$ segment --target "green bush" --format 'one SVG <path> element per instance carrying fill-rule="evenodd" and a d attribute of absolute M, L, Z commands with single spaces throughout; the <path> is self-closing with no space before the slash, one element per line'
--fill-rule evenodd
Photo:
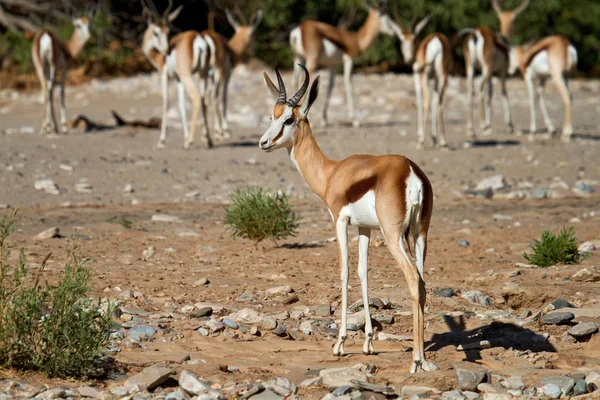
<path fill-rule="evenodd" d="M 0 34 L 0 61 L 4 59 L 9 59 L 18 66 L 21 73 L 25 73 L 33 70 L 32 57 L 31 52 L 32 44 L 31 40 L 26 38 L 25 34 L 21 32 L 11 31 L 7 31 L 3 34 Z"/>
<path fill-rule="evenodd" d="M 289 236 L 295 236 L 300 218 L 297 214 L 293 212 L 285 194 L 257 187 L 244 191 L 237 189 L 231 196 L 233 205 L 226 209 L 225 225 L 233 231 L 233 236 L 252 240 L 257 243 L 265 239 L 269 239 L 274 242 Z"/>
<path fill-rule="evenodd" d="M 20 250 L 19 258 L 14 265 L 8 265 L 9 251 L 6 241 L 13 226 L 13 217 L 0 219 L 0 365 L 14 369 L 40 371 L 51 377 L 76 377 L 97 375 L 100 364 L 100 357 L 108 344 L 113 312 L 111 304 L 103 314 L 99 302 L 85 296 L 91 290 L 90 281 L 90 271 L 86 266 L 87 259 L 82 259 L 76 246 L 71 250 L 63 273 L 56 284 L 42 283 L 45 265 L 50 255 L 45 259 L 36 273 L 32 275 L 25 261 L 24 250 Z"/>
<path fill-rule="evenodd" d="M 578 252 L 577 240 L 573 228 L 560 230 L 559 236 L 548 231 L 544 231 L 540 241 L 536 240 L 534 244 L 530 246 L 531 252 L 528 254 L 524 252 L 523 255 L 526 260 L 532 264 L 542 267 L 546 267 L 558 264 L 578 264 L 587 257 Z"/>

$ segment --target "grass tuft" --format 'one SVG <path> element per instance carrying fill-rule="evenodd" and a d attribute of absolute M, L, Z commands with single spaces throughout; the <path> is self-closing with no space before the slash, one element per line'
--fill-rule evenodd
<path fill-rule="evenodd" d="M 558 264 L 577 264 L 586 259 L 588 257 L 578 252 L 577 240 L 575 236 L 574 229 L 571 227 L 567 229 L 563 228 L 557 236 L 548 231 L 544 230 L 540 240 L 536 240 L 534 244 L 530 246 L 531 252 L 528 254 L 524 252 L 522 256 L 530 263 L 542 267 L 547 267 Z"/>

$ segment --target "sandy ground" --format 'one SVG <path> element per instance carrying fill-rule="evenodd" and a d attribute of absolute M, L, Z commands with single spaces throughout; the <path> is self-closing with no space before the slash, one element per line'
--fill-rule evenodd
<path fill-rule="evenodd" d="M 312 335 L 294 334 L 296 340 L 286 340 L 265 332 L 261 337 L 238 333 L 205 338 L 194 331 L 203 324 L 180 311 L 183 306 L 204 302 L 220 304 L 231 310 L 248 307 L 279 317 L 291 332 L 300 322 L 284 316 L 286 312 L 329 303 L 339 319 L 340 288 L 337 249 L 329 216 L 322 202 L 310 192 L 284 151 L 263 155 L 256 144 L 265 129 L 271 104 L 258 71 L 237 71 L 232 82 L 230 109 L 233 138 L 211 150 L 185 150 L 173 96 L 167 149 L 155 149 L 159 131 L 127 128 L 88 133 L 74 132 L 51 139 L 38 135 L 41 113 L 38 93 L 0 92 L 0 203 L 21 208 L 11 244 L 27 248 L 27 260 L 35 265 L 52 251 L 49 272 L 59 272 L 71 243 L 63 238 L 36 242 L 34 234 L 56 225 L 66 237 L 79 232 L 82 252 L 92 260 L 94 295 L 113 298 L 126 289 L 143 293 L 139 298 L 123 301 L 127 307 L 158 313 L 172 313 L 173 318 L 159 318 L 148 323 L 161 328 L 156 338 L 139 346 L 123 344 L 115 357 L 134 371 L 159 360 L 178 362 L 185 354 L 208 363 L 185 367 L 216 383 L 249 382 L 282 375 L 297 383 L 311 376 L 311 370 L 364 363 L 378 367 L 372 381 L 394 385 L 423 384 L 447 390 L 455 386 L 451 363 L 465 359 L 479 362 L 496 373 L 525 376 L 526 383 L 537 382 L 541 376 L 585 368 L 600 368 L 600 335 L 583 343 L 566 340 L 566 328 L 534 324 L 521 328 L 515 324 L 523 310 L 542 311 L 551 301 L 561 297 L 580 307 L 600 308 L 599 283 L 576 282 L 568 278 L 581 269 L 599 264 L 598 251 L 580 265 L 533 269 L 515 267 L 532 241 L 544 230 L 573 226 L 579 240 L 600 243 L 599 156 L 600 81 L 573 81 L 575 139 L 568 144 L 544 136 L 532 144 L 526 136 L 509 135 L 503 125 L 499 98 L 494 98 L 494 135 L 466 149 L 464 79 L 450 81 L 445 111 L 450 150 L 416 150 L 416 123 L 412 77 L 392 75 L 355 75 L 356 100 L 363 125 L 355 130 L 347 122 L 341 78 L 336 83 L 330 114 L 333 127 L 319 128 L 321 98 L 312 109 L 316 137 L 326 154 L 337 159 L 356 153 L 402 153 L 420 164 L 433 183 L 435 200 L 425 277 L 428 291 L 426 323 L 427 357 L 441 367 L 439 372 L 410 376 L 411 341 L 375 341 L 376 356 L 361 355 L 362 333 L 354 334 L 346 344 L 351 355 L 337 359 L 330 354 L 334 339 L 325 332 Z M 290 194 L 294 208 L 303 217 L 297 237 L 275 244 L 234 240 L 223 224 L 225 204 L 232 189 L 257 185 L 283 190 Z M 131 118 L 149 118 L 161 114 L 157 76 L 143 76 L 68 88 L 68 116 L 83 114 L 95 120 L 110 123 L 111 108 Z M 388 334 L 411 335 L 410 295 L 401 274 L 375 233 L 370 252 L 369 296 L 390 300 L 393 308 L 374 312 L 395 320 L 378 328 Z M 530 126 L 524 83 L 517 78 L 508 85 L 516 128 Z M 432 292 L 449 286 L 459 293 L 476 289 L 491 297 L 492 306 L 475 305 L 460 297 L 442 298 Z M 490 199 L 470 195 L 480 180 L 501 173 L 507 184 Z M 290 284 L 299 298 L 295 304 L 283 304 L 284 297 L 265 295 L 266 288 Z M 557 92 L 551 87 L 546 95 L 556 126 L 562 125 L 562 105 Z M 457 344 L 489 338 L 493 347 L 484 350 L 456 351 Z M 59 195 L 35 189 L 34 182 L 49 178 L 59 187 Z M 352 268 L 350 303 L 360 299 L 359 280 Z M 176 222 L 151 222 L 156 212 L 177 216 Z M 131 229 L 105 221 L 112 217 L 126 218 L 135 224 Z M 300 390 L 312 398 L 327 393 L 321 388 Z M 534 342 L 534 334 L 549 333 L 548 343 Z M 357 264 L 356 241 L 351 241 L 351 264 Z M 238 366 L 238 372 L 222 372 L 218 365 Z M 197 287 L 192 284 L 204 276 L 211 284 Z M 153 245 L 156 255 L 144 258 L 143 251 Z M 245 292 L 253 295 L 248 303 L 236 300 Z M 459 247 L 461 238 L 470 241 L 469 247 Z M 506 284 L 513 282 L 518 289 L 507 291 Z"/>

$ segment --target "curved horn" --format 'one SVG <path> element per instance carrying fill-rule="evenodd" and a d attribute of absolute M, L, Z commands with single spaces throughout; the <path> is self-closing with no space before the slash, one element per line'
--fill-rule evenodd
<path fill-rule="evenodd" d="M 498 14 L 502 13 L 502 8 L 498 2 L 498 0 L 491 0 L 492 8 L 493 6 L 494 11 Z"/>
<path fill-rule="evenodd" d="M 286 103 L 286 100 L 287 96 L 285 86 L 282 78 L 278 69 L 279 68 L 275 68 L 279 89 L 279 97 L 276 103 L 276 104 L 280 104 L 282 105 Z"/>
<path fill-rule="evenodd" d="M 530 2 L 530 0 L 524 0 L 522 4 L 518 8 L 514 10 L 515 15 L 517 15 L 524 11 L 528 6 Z"/>
<path fill-rule="evenodd" d="M 162 16 L 162 18 L 165 22 L 166 21 L 168 20 L 168 16 L 173 6 L 173 0 L 169 0 L 168 3 L 168 5 Z"/>
<path fill-rule="evenodd" d="M 303 65 L 299 64 L 298 65 L 304 70 L 305 74 L 305 79 L 302 85 L 297 93 L 291 98 L 287 101 L 287 105 L 288 105 L 293 108 L 297 106 L 299 101 L 300 101 L 308 88 L 309 82 L 310 79 L 308 70 Z"/>

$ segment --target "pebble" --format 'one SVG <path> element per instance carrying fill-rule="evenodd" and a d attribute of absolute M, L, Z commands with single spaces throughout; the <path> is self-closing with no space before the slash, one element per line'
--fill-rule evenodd
<path fill-rule="evenodd" d="M 203 317 L 212 315 L 213 311 L 212 307 L 202 307 L 202 308 L 194 310 L 190 313 L 190 317 L 193 318 L 201 318 Z"/>
<path fill-rule="evenodd" d="M 284 397 L 288 397 L 294 395 L 297 391 L 297 386 L 292 382 L 288 378 L 278 377 L 262 383 L 265 388 L 279 395 Z"/>
<path fill-rule="evenodd" d="M 309 320 L 306 320 L 301 322 L 298 328 L 303 334 L 308 335 L 312 334 L 313 332 L 313 321 Z"/>
<path fill-rule="evenodd" d="M 555 311 L 549 313 L 542 317 L 542 323 L 548 325 L 558 325 L 565 324 L 574 319 L 574 314 L 570 312 L 566 311 Z"/>
<path fill-rule="evenodd" d="M 264 291 L 268 294 L 272 294 L 270 295 L 277 294 L 284 294 L 291 293 L 294 291 L 292 287 L 288 285 L 283 285 L 285 286 L 279 286 L 270 288 Z"/>
<path fill-rule="evenodd" d="M 584 340 L 594 333 L 598 332 L 598 328 L 596 323 L 592 322 L 582 322 L 570 328 L 567 332 L 570 335 L 580 340 Z"/>
<path fill-rule="evenodd" d="M 139 341 L 151 338 L 157 333 L 156 329 L 147 325 L 139 326 L 129 330 L 127 334 L 130 340 Z"/>
<path fill-rule="evenodd" d="M 475 363 L 465 362 L 455 362 L 453 365 L 457 381 L 458 388 L 462 390 L 467 390 L 472 391 L 476 390 L 479 384 L 485 382 L 491 382 L 491 376 L 489 371 Z"/>
<path fill-rule="evenodd" d="M 573 396 L 576 396 L 588 393 L 588 390 L 587 385 L 585 379 L 581 379 L 579 380 L 578 380 L 573 388 Z"/>
<path fill-rule="evenodd" d="M 489 177 L 482 180 L 477 184 L 475 190 L 480 191 L 491 189 L 494 190 L 499 190 L 503 189 L 507 187 L 506 182 L 504 176 L 499 174 L 500 175 L 494 175 Z"/>
<path fill-rule="evenodd" d="M 252 301 L 254 296 L 253 295 L 252 293 L 243 293 L 243 294 L 239 296 L 236 300 L 238 302 L 248 302 Z"/>
<path fill-rule="evenodd" d="M 349 393 L 352 391 L 352 387 L 347 385 L 345 385 L 337 388 L 332 392 L 333 396 L 338 397 Z"/>
<path fill-rule="evenodd" d="M 550 376 L 542 379 L 541 384 L 544 388 L 544 393 L 554 398 L 558 398 L 561 394 L 565 396 L 569 395 L 575 384 L 575 379 L 565 376 Z M 551 388 L 552 395 L 548 393 L 548 386 L 554 386 L 558 387 L 561 392 L 557 397 L 552 396 L 556 393 L 555 388 Z"/>
<path fill-rule="evenodd" d="M 462 297 L 473 303 L 482 305 L 486 306 L 490 306 L 492 303 L 490 298 L 482 293 L 481 291 L 477 290 L 473 290 L 462 293 L 461 296 Z"/>
<path fill-rule="evenodd" d="M 203 286 L 209 284 L 210 282 L 207 277 L 203 277 L 195 281 L 192 285 L 194 287 Z"/>
<path fill-rule="evenodd" d="M 464 239 L 458 241 L 460 242 L 458 243 L 460 247 L 466 247 L 470 246 L 470 242 Z"/>
<path fill-rule="evenodd" d="M 194 374 L 185 370 L 181 372 L 178 380 L 181 387 L 185 391 L 194 395 L 198 395 L 202 393 L 211 389 L 210 385 L 208 383 L 201 380 Z"/>
<path fill-rule="evenodd" d="M 60 229 L 57 227 L 53 227 L 45 230 L 35 235 L 34 239 L 37 240 L 45 240 L 60 237 Z"/>
<path fill-rule="evenodd" d="M 521 376 L 513 376 L 503 380 L 501 383 L 502 386 L 508 389 L 515 389 L 522 390 L 525 386 L 523 379 Z"/>
<path fill-rule="evenodd" d="M 171 215 L 157 213 L 159 214 L 154 214 L 151 218 L 152 221 L 159 222 L 177 222 L 180 220 L 179 217 Z"/>
<path fill-rule="evenodd" d="M 360 381 L 367 381 L 367 378 L 365 374 L 357 369 L 353 368 L 332 368 L 328 369 L 320 370 L 319 375 L 322 379 L 322 382 L 325 387 L 334 389 L 343 386 L 350 386 L 354 388 L 356 385 L 352 382 L 353 380 Z"/>
<path fill-rule="evenodd" d="M 122 299 L 129 299 L 134 297 L 133 292 L 130 290 L 125 290 L 120 293 L 119 293 L 118 297 Z"/>
<path fill-rule="evenodd" d="M 560 298 L 552 302 L 547 308 L 549 310 L 557 310 L 563 308 L 575 308 L 575 306 L 569 302 L 564 299 Z"/>
<path fill-rule="evenodd" d="M 553 399 L 557 399 L 561 397 L 562 391 L 559 386 L 558 386 L 554 384 L 549 384 L 545 386 L 544 387 L 544 394 L 548 396 Z"/>
<path fill-rule="evenodd" d="M 223 318 L 222 321 L 227 327 L 234 329 L 238 329 L 239 327 L 239 325 L 234 321 L 228 318 Z"/>
<path fill-rule="evenodd" d="M 74 186 L 75 191 L 79 193 L 86 194 L 92 193 L 92 186 L 90 183 L 84 182 L 79 182 L 81 183 L 76 183 Z"/>
<path fill-rule="evenodd" d="M 88 386 L 84 386 L 86 387 L 79 387 L 77 391 L 83 397 L 99 399 L 103 399 L 103 392 L 95 388 Z"/>
<path fill-rule="evenodd" d="M 581 244 L 578 249 L 579 253 L 586 254 L 592 253 L 595 249 L 595 244 L 589 241 L 586 241 Z"/>
<path fill-rule="evenodd" d="M 188 400 L 189 396 L 180 388 L 179 388 L 174 391 L 168 394 L 165 398 L 165 400 Z"/>
<path fill-rule="evenodd" d="M 123 190 L 124 193 L 133 193 L 135 191 L 133 185 L 131 184 L 126 184 Z"/>
<path fill-rule="evenodd" d="M 571 279 L 579 282 L 599 282 L 600 280 L 600 273 L 594 272 L 587 268 L 583 268 L 576 273 L 571 277 Z"/>
<path fill-rule="evenodd" d="M 173 372 L 171 369 L 160 364 L 156 364 L 145 369 L 141 372 L 127 379 L 124 385 L 125 388 L 130 390 L 136 388 L 142 391 L 147 390 L 151 390 L 159 386 L 166 381 Z"/>
<path fill-rule="evenodd" d="M 216 318 L 211 318 L 210 320 L 205 323 L 205 328 L 206 327 L 212 331 L 212 333 L 217 333 L 225 329 L 225 324 L 219 320 L 215 319 Z"/>
<path fill-rule="evenodd" d="M 328 304 L 321 304 L 310 307 L 309 308 L 310 312 L 312 312 L 318 316 L 324 317 L 328 317 L 331 316 L 331 306 Z"/>
<path fill-rule="evenodd" d="M 299 386 L 304 388 L 305 387 L 318 386 L 322 384 L 322 378 L 320 377 L 316 377 L 314 378 L 306 379 L 299 384 Z"/>
<path fill-rule="evenodd" d="M 55 195 L 59 195 L 60 191 L 58 186 L 53 180 L 49 179 L 43 179 L 39 180 L 36 180 L 34 184 L 34 188 L 37 190 L 41 190 L 46 192 L 47 193 Z"/>
<path fill-rule="evenodd" d="M 198 328 L 197 332 L 202 336 L 206 337 L 209 336 L 209 333 L 207 329 L 200 327 L 202 328 Z"/>
<path fill-rule="evenodd" d="M 239 324 L 255 325 L 259 327 L 258 328 L 271 331 L 277 327 L 277 323 L 276 319 L 263 314 L 253 309 L 246 308 L 241 310 L 236 313 L 228 316 Z"/>
<path fill-rule="evenodd" d="M 435 294 L 441 297 L 448 298 L 454 296 L 454 292 L 453 288 L 447 288 L 445 289 L 439 289 L 434 291 Z"/>

